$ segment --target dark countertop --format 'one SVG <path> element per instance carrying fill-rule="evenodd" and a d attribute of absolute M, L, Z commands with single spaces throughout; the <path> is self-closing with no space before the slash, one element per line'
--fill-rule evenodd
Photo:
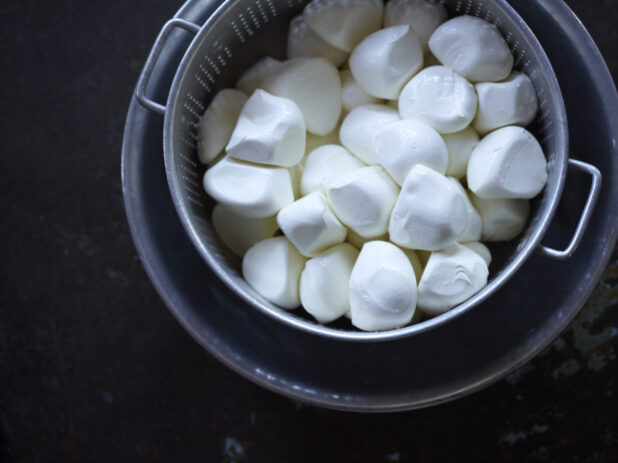
<path fill-rule="evenodd" d="M 545 461 L 618 462 L 617 378 L 618 316 L 618 256 L 616 252 L 595 293 L 572 325 L 541 355 L 504 380 L 469 397 L 431 409 L 387 415 L 350 414 L 306 406 L 261 389 L 226 368 L 200 348 L 176 322 L 153 289 L 137 257 L 124 215 L 120 176 L 120 151 L 124 118 L 138 74 L 160 27 L 180 7 L 180 1 L 144 0 L 112 4 L 98 0 L 83 2 L 53 0 L 46 2 L 5 2 L 0 6 L 3 110 L 0 116 L 4 145 L 0 166 L 2 266 L 0 276 L 0 461 L 239 461 L 260 462 L 317 461 L 452 461 L 460 454 L 477 461 Z M 613 0 L 567 1 L 595 39 L 614 77 L 618 76 L 618 3 Z"/>

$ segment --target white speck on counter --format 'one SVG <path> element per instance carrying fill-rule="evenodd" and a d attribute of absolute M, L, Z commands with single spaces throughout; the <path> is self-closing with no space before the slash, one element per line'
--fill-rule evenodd
<path fill-rule="evenodd" d="M 386 455 L 386 460 L 392 462 L 399 462 L 400 460 L 400 452 L 396 451 Z"/>
<path fill-rule="evenodd" d="M 562 376 L 566 377 L 572 375 L 578 371 L 580 367 L 578 362 L 574 359 L 570 359 L 559 366 L 552 371 L 552 377 L 556 380 Z"/>
<path fill-rule="evenodd" d="M 500 444 L 504 444 L 512 446 L 519 442 L 527 439 L 527 437 L 533 434 L 539 434 L 544 433 L 550 428 L 546 425 L 534 424 L 528 432 L 522 431 L 509 431 L 505 434 L 502 437 L 499 441 Z"/>
<path fill-rule="evenodd" d="M 547 431 L 548 430 L 548 426 L 546 425 L 540 425 L 534 424 L 531 429 L 531 433 L 543 433 Z"/>
<path fill-rule="evenodd" d="M 587 365 L 588 369 L 594 371 L 599 371 L 607 365 L 608 360 L 614 360 L 616 357 L 614 349 L 610 346 L 607 354 L 603 353 L 592 352 L 588 360 Z"/>
<path fill-rule="evenodd" d="M 227 461 L 231 463 L 235 463 L 243 459 L 245 455 L 243 446 L 240 442 L 235 439 L 230 437 L 226 437 L 224 444 L 223 454 Z"/>
<path fill-rule="evenodd" d="M 500 439 L 499 443 L 510 445 L 512 446 L 513 445 L 520 441 L 522 441 L 526 439 L 527 435 L 525 432 L 521 431 L 516 432 L 510 431 L 509 431 Z"/>

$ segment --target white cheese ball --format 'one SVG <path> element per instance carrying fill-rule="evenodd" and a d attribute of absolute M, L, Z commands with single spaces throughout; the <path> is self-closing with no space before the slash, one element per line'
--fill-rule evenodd
<path fill-rule="evenodd" d="M 372 155 L 388 172 L 398 184 L 402 185 L 409 171 L 417 164 L 422 164 L 444 175 L 448 164 L 448 151 L 442 138 L 433 128 L 421 122 L 412 120 L 400 120 L 380 126 L 374 133 L 372 145 Z"/>
<path fill-rule="evenodd" d="M 465 201 L 460 192 L 449 179 L 429 168 L 419 164 L 408 173 L 390 218 L 388 229 L 391 241 L 398 245 L 406 248 L 431 251 L 445 248 L 456 241 L 462 234 L 466 228 L 469 213 Z"/>
<path fill-rule="evenodd" d="M 266 57 L 261 59 L 243 73 L 236 83 L 236 87 L 247 95 L 252 95 L 254 91 L 259 88 L 263 88 L 265 82 L 280 66 L 282 62 L 271 57 Z"/>
<path fill-rule="evenodd" d="M 407 24 L 412 27 L 417 36 L 424 53 L 427 51 L 429 38 L 438 26 L 447 19 L 447 13 L 443 6 L 438 3 L 431 2 L 426 0 L 390 0 L 385 6 L 383 23 L 385 27 Z"/>
<path fill-rule="evenodd" d="M 458 190 L 466 205 L 467 215 L 467 221 L 465 229 L 459 237 L 457 241 L 461 243 L 479 241 L 481 237 L 482 225 L 482 218 L 471 202 L 466 191 L 459 182 L 459 181 L 452 177 L 447 177 L 452 184 Z"/>
<path fill-rule="evenodd" d="M 492 262 L 492 258 L 490 250 L 483 243 L 479 242 L 469 242 L 467 243 L 460 243 L 464 246 L 472 250 L 481 256 L 485 262 L 488 268 Z"/>
<path fill-rule="evenodd" d="M 401 25 L 382 29 L 367 36 L 354 48 L 349 61 L 350 69 L 355 80 L 366 92 L 374 97 L 393 100 L 397 98 L 404 84 L 423 66 L 423 53 L 415 33 L 408 25 Z"/>
<path fill-rule="evenodd" d="M 509 126 L 493 131 L 482 139 L 470 155 L 467 170 L 467 180 L 469 189 L 477 196 L 487 199 L 496 199 L 517 198 L 530 199 L 537 195 L 544 187 L 547 181 L 547 163 L 541 147 L 533 135 L 524 128 L 515 126 Z"/>
<path fill-rule="evenodd" d="M 301 255 L 285 236 L 280 236 L 261 241 L 253 245 L 245 254 L 242 263 L 242 273 L 244 278 L 255 291 L 267 300 L 284 309 L 293 309 L 300 306 L 299 287 L 299 281 L 301 273 L 307 259 Z"/>
<path fill-rule="evenodd" d="M 198 130 L 198 159 L 204 164 L 209 164 L 223 151 L 231 136 L 241 111 L 247 100 L 247 96 L 242 91 L 234 89 L 223 89 L 216 94 L 203 115 L 200 120 Z"/>
<path fill-rule="evenodd" d="M 310 28 L 325 41 L 338 49 L 349 52 L 366 36 L 380 28 L 382 20 L 383 4 L 382 0 L 312 0 L 304 8 L 303 15 Z"/>
<path fill-rule="evenodd" d="M 352 269 L 359 254 L 359 250 L 346 242 L 332 247 L 323 253 L 307 261 L 300 277 L 300 298 L 303 308 L 315 318 L 319 323 L 328 323 L 337 319 L 350 310 L 349 295 L 349 282 Z"/>
<path fill-rule="evenodd" d="M 527 224 L 530 208 L 528 200 L 520 199 L 485 199 L 473 195 L 469 196 L 473 204 L 481 216 L 483 224 L 481 238 L 484 241 L 492 242 L 497 241 L 507 241 L 513 239 L 521 233 Z"/>
<path fill-rule="evenodd" d="M 332 246 L 343 242 L 346 238 L 347 230 L 336 217 L 321 192 L 314 192 L 297 200 L 280 211 L 277 216 L 277 222 L 282 231 L 303 256 L 312 257 Z"/>
<path fill-rule="evenodd" d="M 491 82 L 479 83 L 475 85 L 478 98 L 478 111 L 472 125 L 479 133 L 484 134 L 497 128 L 512 125 L 526 126 L 532 122 L 538 110 L 538 101 L 533 83 L 527 75 L 514 71 L 506 80 L 495 83 Z"/>
<path fill-rule="evenodd" d="M 361 330 L 370 331 L 387 330 L 403 326 L 411 321 L 416 308 L 417 292 L 416 280 L 413 268 L 407 256 L 393 244 L 382 241 L 372 241 L 364 245 L 353 268 L 349 282 L 351 317 L 352 324 Z"/>
<path fill-rule="evenodd" d="M 459 179 L 466 175 L 467 166 L 470 155 L 479 142 L 479 136 L 470 126 L 461 131 L 449 134 L 443 134 L 442 136 L 448 150 L 449 160 L 448 166 L 446 171 L 446 175 Z"/>
<path fill-rule="evenodd" d="M 289 171 L 285 168 L 263 166 L 235 161 L 227 156 L 206 171 L 203 181 L 204 189 L 213 199 L 229 207 L 242 215 L 255 218 L 264 218 L 274 215 L 281 209 L 294 201 L 294 195 Z"/>
<path fill-rule="evenodd" d="M 403 119 L 417 119 L 429 125 L 439 132 L 444 134 L 458 132 L 468 126 L 473 119 L 477 108 L 477 97 L 474 90 L 474 86 L 465 79 L 444 66 L 432 66 L 421 71 L 406 84 L 399 97 L 399 111 Z"/>
<path fill-rule="evenodd" d="M 477 17 L 464 15 L 448 20 L 436 29 L 429 40 L 429 49 L 441 63 L 472 82 L 479 82 L 498 81 L 506 78 L 511 72 L 513 65 L 514 58 L 505 40 L 495 26 Z"/>
<path fill-rule="evenodd" d="M 293 100 L 275 96 L 258 88 L 247 101 L 243 107 L 226 148 L 227 154 L 232 158 L 256 163 L 287 167 L 297 164 L 304 154 L 306 133 L 304 120 L 300 110 Z"/>
<path fill-rule="evenodd" d="M 327 196 L 333 210 L 339 219 L 347 226 L 365 238 L 377 237 L 386 233 L 390 214 L 397 199 L 399 189 L 395 183 L 381 167 L 375 166 L 368 166 L 347 173 L 334 179 L 330 184 L 327 191 Z"/>
<path fill-rule="evenodd" d="M 487 284 L 488 272 L 487 265 L 481 256 L 475 252 L 459 244 L 455 244 L 445 249 L 431 253 L 418 286 L 418 307 L 424 312 L 431 315 L 437 315 L 445 312 L 468 299 L 475 294 Z"/>
<path fill-rule="evenodd" d="M 264 88 L 272 94 L 292 100 L 297 104 L 304 118 L 307 131 L 319 135 L 325 135 L 331 132 L 337 125 L 341 112 L 341 84 L 337 68 L 329 60 L 322 58 L 296 58 L 285 61 L 264 83 Z"/>
<path fill-rule="evenodd" d="M 311 152 L 307 157 L 301 179 L 300 184 L 302 196 L 317 191 L 326 192 L 328 186 L 333 179 L 344 174 L 364 166 L 364 164 L 340 145 L 331 144 L 320 147 Z"/>
<path fill-rule="evenodd" d="M 342 107 L 344 112 L 348 112 L 357 107 L 370 104 L 377 104 L 381 102 L 381 100 L 367 93 L 354 79 L 350 70 L 340 70 L 340 77 L 342 85 Z"/>
<path fill-rule="evenodd" d="M 213 226 L 218 236 L 229 249 L 237 256 L 242 257 L 250 247 L 259 241 L 272 237 L 278 228 L 275 216 L 260 218 L 252 218 L 239 214 L 234 210 L 224 205 L 219 203 L 213 209 L 211 217 Z"/>
<path fill-rule="evenodd" d="M 303 16 L 299 15 L 291 20 L 288 31 L 287 48 L 287 54 L 288 58 L 310 57 L 321 57 L 329 60 L 337 67 L 341 66 L 346 60 L 349 54 L 342 50 L 336 48 L 326 42 L 309 28 Z"/>
<path fill-rule="evenodd" d="M 365 105 L 354 108 L 344 119 L 340 128 L 339 137 L 342 145 L 366 164 L 378 164 L 371 151 L 373 135 L 378 128 L 387 123 L 396 121 L 400 119 L 399 113 L 393 108 L 383 105 Z"/>

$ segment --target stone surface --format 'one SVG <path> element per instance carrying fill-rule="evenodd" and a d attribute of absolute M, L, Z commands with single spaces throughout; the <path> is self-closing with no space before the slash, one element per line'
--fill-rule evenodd
<path fill-rule="evenodd" d="M 1 255 L 0 284 L 0 461 L 31 462 L 132 461 L 156 462 L 175 461 L 272 462 L 329 460 L 378 462 L 447 461 L 464 454 L 471 461 L 549 461 L 614 462 L 618 460 L 618 426 L 615 415 L 618 374 L 618 253 L 614 257 L 595 293 L 571 326 L 543 353 L 501 382 L 464 399 L 429 409 L 388 415 L 352 414 L 311 407 L 281 397 L 248 382 L 207 354 L 177 323 L 154 290 L 137 257 L 123 210 L 120 174 L 120 151 L 124 120 L 135 82 L 159 29 L 182 2 L 165 0 L 137 0 L 120 4 L 95 0 L 85 3 L 62 0 L 32 3 L 9 0 L 1 6 L 0 54 L 3 58 L 0 123 L 4 144 L 0 165 Z M 568 0 L 599 45 L 614 76 L 618 76 L 618 4 L 613 0 Z"/>

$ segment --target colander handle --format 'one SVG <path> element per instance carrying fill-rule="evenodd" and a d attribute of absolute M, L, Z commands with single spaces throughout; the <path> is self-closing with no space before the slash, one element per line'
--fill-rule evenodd
<path fill-rule="evenodd" d="M 592 182 L 586 203 L 574 233 L 568 246 L 563 250 L 558 250 L 542 245 L 539 246 L 538 251 L 540 254 L 560 260 L 564 260 L 570 257 L 574 253 L 582 238 L 590 219 L 600 192 L 602 176 L 598 168 L 590 164 L 574 159 L 568 159 L 568 166 L 574 168 L 586 173 L 590 174 L 592 178 Z"/>
<path fill-rule="evenodd" d="M 144 69 L 138 81 L 136 91 L 136 99 L 142 106 L 164 116 L 166 108 L 163 104 L 158 103 L 146 96 L 146 88 L 150 79 L 152 72 L 166 41 L 173 29 L 180 28 L 192 33 L 197 34 L 201 28 L 200 26 L 179 18 L 175 18 L 168 21 L 161 30 L 157 38 L 150 54 L 147 59 Z"/>

